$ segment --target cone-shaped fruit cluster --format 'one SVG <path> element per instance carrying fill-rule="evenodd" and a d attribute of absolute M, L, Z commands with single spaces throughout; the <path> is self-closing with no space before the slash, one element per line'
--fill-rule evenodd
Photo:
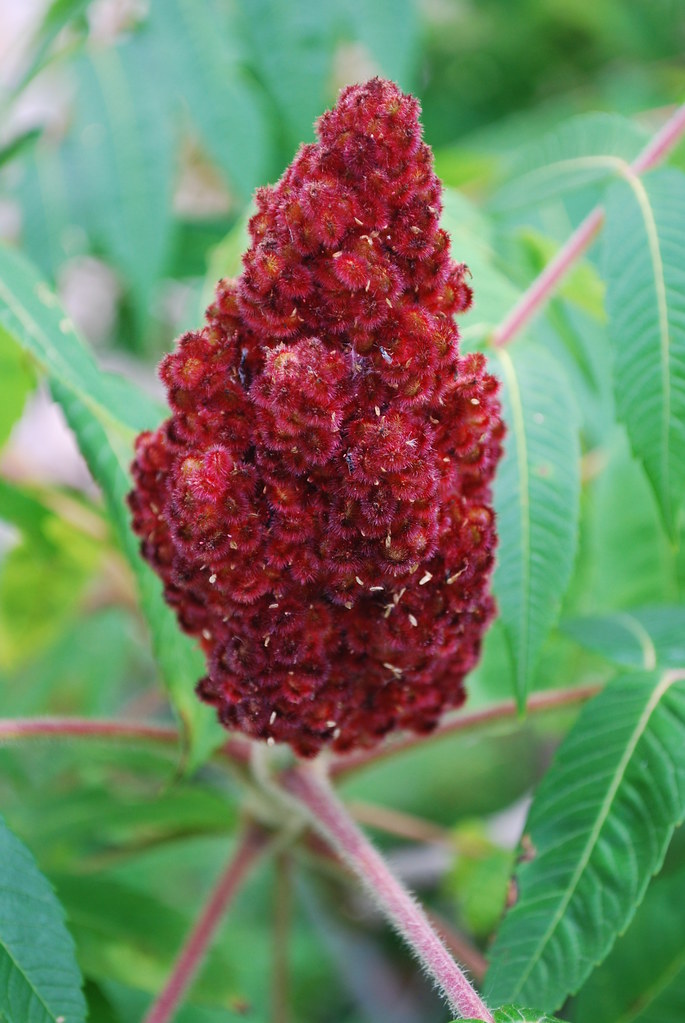
<path fill-rule="evenodd" d="M 347 89 L 318 123 L 318 143 L 304 146 L 276 186 L 258 190 L 242 276 L 220 282 L 203 329 L 185 334 L 161 368 L 173 415 L 158 430 L 138 438 L 130 503 L 145 557 L 160 575 L 183 628 L 199 639 L 207 658 L 208 676 L 199 683 L 200 696 L 217 707 L 221 722 L 258 738 L 289 742 L 300 755 L 313 755 L 326 744 L 339 751 L 374 743 L 395 728 L 429 732 L 443 711 L 463 702 L 463 676 L 474 666 L 493 606 L 488 587 L 495 541 L 490 485 L 503 434 L 495 383 L 479 355 L 459 356 L 454 314 L 469 308 L 468 269 L 450 260 L 448 235 L 440 229 L 441 189 L 418 123 L 419 104 L 388 82 L 376 79 Z"/>

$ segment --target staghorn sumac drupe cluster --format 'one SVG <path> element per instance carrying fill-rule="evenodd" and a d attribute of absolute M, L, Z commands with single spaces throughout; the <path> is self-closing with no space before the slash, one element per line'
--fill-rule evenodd
<path fill-rule="evenodd" d="M 496 537 L 490 486 L 504 436 L 495 382 L 479 354 L 460 356 L 454 316 L 472 303 L 467 268 L 450 259 L 448 234 L 440 228 L 441 191 L 428 146 L 422 142 L 418 102 L 389 82 L 378 79 L 344 89 L 336 106 L 318 122 L 318 143 L 303 146 L 276 186 L 259 189 L 241 278 L 220 281 L 203 329 L 185 334 L 160 369 L 173 414 L 157 431 L 138 438 L 131 505 L 144 556 L 160 575 L 182 627 L 201 641 L 209 671 L 197 688 L 202 698 L 216 706 L 223 724 L 264 740 L 290 743 L 301 756 L 373 744 L 395 728 L 430 732 L 443 711 L 464 701 L 463 679 L 478 658 L 483 633 L 494 611 L 489 586 Z"/>

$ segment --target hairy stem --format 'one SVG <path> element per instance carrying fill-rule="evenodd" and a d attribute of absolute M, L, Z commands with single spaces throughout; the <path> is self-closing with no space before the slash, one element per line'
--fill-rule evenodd
<path fill-rule="evenodd" d="M 482 953 L 437 912 L 430 910 L 428 914 L 430 921 L 441 937 L 450 951 L 470 972 L 478 983 L 482 982 L 487 970 L 488 963 Z"/>
<path fill-rule="evenodd" d="M 331 774 L 337 777 L 366 766 L 370 766 L 395 754 L 444 736 L 483 727 L 503 721 L 517 718 L 519 711 L 515 701 L 510 700 L 468 713 L 462 713 L 446 719 L 429 735 L 405 735 L 374 749 L 362 750 L 339 758 L 331 764 Z M 526 709 L 528 713 L 548 712 L 585 702 L 598 693 L 601 687 L 596 685 L 586 685 L 569 689 L 549 691 L 533 694 L 528 701 Z"/>
<path fill-rule="evenodd" d="M 361 881 L 370 895 L 413 951 L 426 971 L 444 995 L 452 1011 L 463 1017 L 471 1017 L 493 1023 L 493 1017 L 458 964 L 454 960 L 432 926 L 425 912 L 394 876 L 385 862 L 363 833 L 359 829 L 333 791 L 327 779 L 317 770 L 318 766 L 302 764 L 286 773 L 281 780 L 285 788 L 307 808 L 313 824 L 323 835 L 331 847 L 348 865 Z"/>
<path fill-rule="evenodd" d="M 587 216 L 552 260 L 532 283 L 502 322 L 492 331 L 491 342 L 496 347 L 502 347 L 510 342 L 528 323 L 550 298 L 560 281 L 574 264 L 587 250 L 603 225 L 604 211 L 599 205 Z M 632 163 L 630 169 L 635 174 L 640 174 L 652 168 L 664 159 L 685 134 L 685 105 L 682 105 L 672 116 Z"/>
<path fill-rule="evenodd" d="M 250 869 L 255 863 L 267 842 L 266 832 L 255 826 L 249 826 L 243 834 L 229 863 L 210 896 L 199 918 L 189 934 L 186 942 L 179 954 L 165 987 L 148 1012 L 143 1023 L 167 1023 L 172 1020 L 207 953 L 212 940 L 227 908 Z"/>
<path fill-rule="evenodd" d="M 33 718 L 10 718 L 0 719 L 0 743 L 35 738 L 73 738 L 91 740 L 107 740 L 117 743 L 149 743 L 173 747 L 181 743 L 181 733 L 173 726 L 153 723 L 141 724 L 125 720 L 96 719 L 75 717 L 37 717 Z M 249 760 L 250 743 L 238 738 L 228 738 L 219 751 L 220 756 L 246 764 Z"/>

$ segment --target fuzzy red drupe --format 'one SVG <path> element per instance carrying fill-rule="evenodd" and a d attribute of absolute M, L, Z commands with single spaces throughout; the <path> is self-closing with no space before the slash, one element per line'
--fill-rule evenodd
<path fill-rule="evenodd" d="M 199 639 L 208 661 L 208 676 L 199 683 L 199 696 L 216 706 L 222 723 L 255 737 L 290 743 L 300 755 L 311 756 L 327 745 L 338 751 L 375 743 L 394 728 L 430 732 L 444 710 L 463 703 L 463 677 L 477 663 L 483 632 L 494 612 L 489 584 L 496 538 L 490 487 L 503 436 L 496 384 L 480 355 L 460 355 L 454 317 L 472 302 L 467 268 L 450 260 L 448 235 L 440 228 L 441 186 L 433 171 L 431 151 L 421 140 L 418 102 L 389 82 L 376 79 L 344 90 L 337 104 L 318 121 L 318 143 L 303 146 L 276 186 L 259 189 L 241 278 L 221 281 L 203 329 L 185 334 L 161 368 L 173 414 L 157 431 L 138 437 L 131 505 L 144 556 L 158 572 L 183 628 Z"/>

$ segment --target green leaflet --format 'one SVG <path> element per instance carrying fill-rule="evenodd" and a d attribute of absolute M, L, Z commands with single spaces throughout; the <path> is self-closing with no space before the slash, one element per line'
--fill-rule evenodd
<path fill-rule="evenodd" d="M 685 219 L 685 174 L 673 168 L 647 174 L 643 180 L 633 176 L 612 186 L 607 195 L 605 228 L 603 234 L 603 261 L 607 287 L 606 302 L 611 337 L 615 352 L 615 386 L 618 415 L 626 425 L 632 448 L 644 466 L 655 493 L 667 532 L 674 540 L 685 495 L 685 291 L 685 244 L 681 227 Z"/>
<path fill-rule="evenodd" d="M 0 450 L 4 446 L 10 435 L 12 428 L 21 415 L 27 398 L 35 386 L 35 378 L 25 354 L 17 344 L 9 333 L 0 327 Z"/>
<path fill-rule="evenodd" d="M 64 923 L 64 913 L 49 883 L 40 872 L 30 851 L 12 834 L 0 816 L 0 857 L 1 873 L 0 896 L 0 1018 L 7 1023 L 56 1023 L 60 1019 L 75 1023 L 85 1023 L 86 1008 L 81 989 L 81 978 L 74 954 L 74 945 Z"/>
<path fill-rule="evenodd" d="M 609 615 L 600 615 L 567 620 L 562 623 L 562 630 L 582 645 L 599 653 L 617 665 L 653 670 L 656 666 L 677 668 L 685 664 L 685 607 L 658 607 L 630 610 Z"/>
<path fill-rule="evenodd" d="M 138 555 L 138 540 L 131 531 L 125 499 L 131 485 L 128 470 L 132 455 L 133 438 L 139 430 L 154 427 L 163 415 L 161 407 L 124 379 L 102 372 L 60 307 L 57 298 L 26 261 L 14 253 L 0 248 L 0 324 L 28 351 L 48 375 L 55 398 L 62 407 L 96 482 L 101 486 L 116 533 L 136 575 L 142 607 L 151 631 L 153 646 L 172 702 L 188 731 L 192 744 L 193 758 L 200 758 L 218 742 L 221 732 L 210 711 L 198 702 L 192 689 L 204 670 L 203 660 L 196 645 L 180 631 L 172 611 L 163 601 L 159 580 Z"/>
<path fill-rule="evenodd" d="M 75 65 L 77 98 L 73 136 L 77 200 L 90 240 L 104 250 L 125 278 L 138 315 L 143 319 L 148 313 L 151 292 L 161 273 L 171 239 L 171 202 L 175 169 L 173 121 L 165 104 L 152 94 L 149 86 L 150 58 L 144 33 L 138 33 L 122 45 L 101 50 L 90 56 L 83 54 Z"/>
<path fill-rule="evenodd" d="M 33 42 L 33 54 L 29 65 L 15 88 L 15 93 L 20 92 L 43 67 L 52 45 L 63 29 L 86 13 L 91 0 L 52 0 L 41 20 Z"/>
<path fill-rule="evenodd" d="M 645 140 L 645 133 L 631 122 L 621 117 L 604 113 L 583 114 L 564 122 L 527 147 L 515 159 L 507 182 L 499 189 L 490 205 L 493 212 L 506 213 L 522 210 L 555 200 L 591 185 L 597 185 L 623 172 L 629 163 L 639 152 Z"/>
<path fill-rule="evenodd" d="M 502 382 L 503 413 L 507 424 L 506 451 L 495 481 L 495 506 L 498 518 L 499 545 L 493 585 L 513 663 L 517 701 L 523 707 L 541 648 L 559 613 L 561 601 L 570 579 L 577 542 L 579 487 L 579 453 L 577 413 L 571 392 L 557 364 L 544 350 L 529 346 L 517 346 L 497 354 L 495 370 Z"/>
<path fill-rule="evenodd" d="M 490 954 L 491 965 L 486 980 L 486 992 L 491 1001 L 532 998 L 553 1010 L 576 991 L 626 927 L 642 899 L 652 874 L 660 867 L 673 830 L 685 815 L 685 671 L 658 673 L 637 673 L 618 677 L 584 709 L 559 750 L 534 799 L 525 829 L 525 854 L 517 872 L 518 900 L 504 919 Z"/>
<path fill-rule="evenodd" d="M 656 880 L 650 887 L 627 932 L 617 942 L 608 958 L 591 976 L 579 995 L 574 1007 L 575 1023 L 669 1023 L 681 1023 L 685 1016 L 685 921 L 682 914 L 685 901 L 685 872 L 681 872 Z"/>
<path fill-rule="evenodd" d="M 212 0 L 197 3 L 192 0 L 158 0 L 152 4 L 144 41 L 148 58 L 155 61 L 156 76 L 154 81 L 146 80 L 145 85 L 154 106 L 161 107 L 171 104 L 188 118 L 199 135 L 204 148 L 242 200 L 248 198 L 254 188 L 268 177 L 272 159 L 266 106 L 261 90 L 246 71 L 235 18 L 227 4 Z"/>

